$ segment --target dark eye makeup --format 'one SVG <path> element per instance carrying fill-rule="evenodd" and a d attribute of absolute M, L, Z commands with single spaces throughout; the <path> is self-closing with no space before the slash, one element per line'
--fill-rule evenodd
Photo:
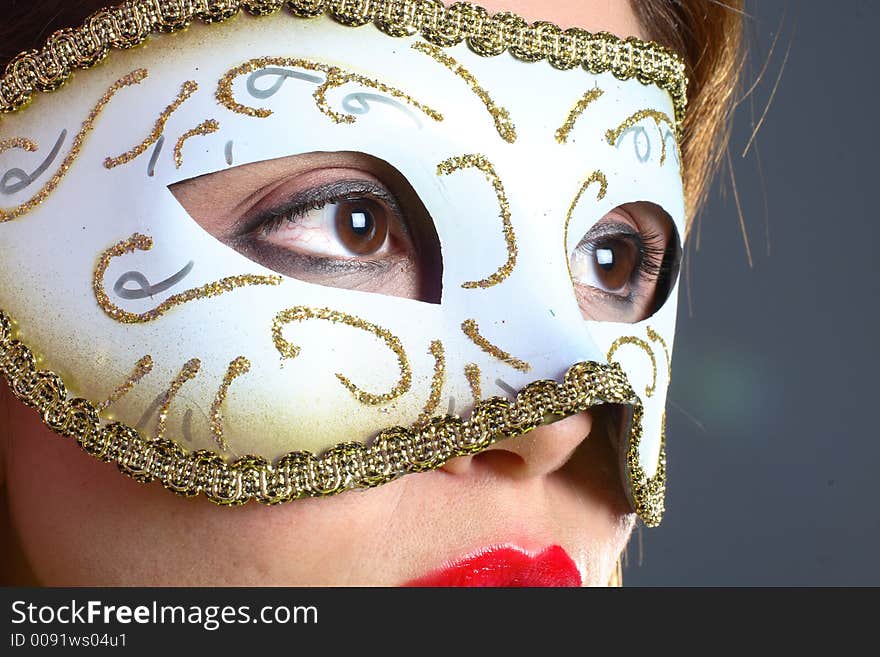
<path fill-rule="evenodd" d="M 281 274 L 315 284 L 416 299 L 432 303 L 440 303 L 442 268 L 439 240 L 433 221 L 407 180 L 389 164 L 361 153 L 313 153 L 248 165 L 178 183 L 171 189 L 191 215 L 216 238 L 254 261 Z"/>
<path fill-rule="evenodd" d="M 571 253 L 569 263 L 576 294 L 584 316 L 588 319 L 633 322 L 647 318 L 658 310 L 668 297 L 677 275 L 679 252 L 678 240 L 670 218 L 654 204 L 641 202 L 622 205 L 606 215 L 587 232 Z"/>
<path fill-rule="evenodd" d="M 241 226 L 230 240 L 239 251 L 288 276 L 301 277 L 303 269 L 320 270 L 326 273 L 339 272 L 380 271 L 403 259 L 415 259 L 415 240 L 406 218 L 394 194 L 378 182 L 366 180 L 339 180 L 295 192 L 279 205 L 250 212 L 241 221 Z"/>
<path fill-rule="evenodd" d="M 440 303 L 443 265 L 438 234 L 429 213 L 407 179 L 390 164 L 366 154 L 351 152 L 316 152 L 248 164 L 176 183 L 170 189 L 193 218 L 217 239 L 252 260 L 278 273 L 314 284 Z M 658 205 L 644 201 L 622 204 L 604 216 L 583 236 L 568 258 L 573 285 L 583 317 L 591 320 L 633 322 L 649 317 L 664 304 L 677 278 L 681 249 L 671 218 Z"/>

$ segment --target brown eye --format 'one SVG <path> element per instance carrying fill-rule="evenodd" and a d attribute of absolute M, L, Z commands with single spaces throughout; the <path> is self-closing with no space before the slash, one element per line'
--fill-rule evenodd
<path fill-rule="evenodd" d="M 622 235 L 607 236 L 594 241 L 583 240 L 572 253 L 570 259 L 570 269 L 575 282 L 609 293 L 627 293 L 626 287 L 631 283 L 639 268 L 642 255 L 636 236 Z"/>
<path fill-rule="evenodd" d="M 176 183 L 168 187 L 194 220 L 225 245 L 266 268 L 310 284 L 413 299 L 438 304 L 441 298 L 443 264 L 439 238 L 431 216 L 407 179 L 392 164 L 363 153 L 338 151 L 300 154 L 237 166 Z"/>
<path fill-rule="evenodd" d="M 591 261 L 595 286 L 607 292 L 617 292 L 623 289 L 631 280 L 639 264 L 640 254 L 638 249 L 631 239 L 619 238 L 605 241 L 593 247 L 591 253 L 586 254 Z"/>
<path fill-rule="evenodd" d="M 583 317 L 589 320 L 602 321 L 634 322 L 645 319 L 655 313 L 666 301 L 677 277 L 681 250 L 672 219 L 661 207 L 649 202 L 634 202 L 621 205 L 604 215 L 581 239 L 569 255 L 569 268 L 575 293 Z"/>
<path fill-rule="evenodd" d="M 378 251 L 385 243 L 388 237 L 389 227 L 388 213 L 381 204 L 367 199 L 356 199 L 335 203 L 335 227 L 340 243 L 353 254 L 360 255 L 371 255 Z"/>

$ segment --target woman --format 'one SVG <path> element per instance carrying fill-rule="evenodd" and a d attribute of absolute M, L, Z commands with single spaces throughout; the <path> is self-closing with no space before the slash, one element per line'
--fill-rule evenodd
<path fill-rule="evenodd" d="M 462 2 L 445 9 L 437 2 L 342 3 L 301 0 L 274 14 L 281 2 L 137 3 L 108 9 L 46 50 L 14 59 L 2 84 L 0 234 L 5 259 L 0 269 L 0 362 L 3 366 L 1 480 L 6 492 L 5 577 L 10 583 L 176 585 L 600 585 L 619 580 L 618 559 L 638 516 L 651 527 L 662 519 L 665 480 L 664 403 L 669 376 L 681 242 L 705 191 L 725 133 L 741 29 L 736 9 L 711 2 L 484 2 L 487 12 Z M 9 24 L 5 53 L 35 47 L 40 26 L 55 13 L 46 7 Z M 86 68 L 104 47 L 144 43 L 66 81 L 64 66 Z M 56 25 L 79 26 L 86 12 L 64 5 Z"/>

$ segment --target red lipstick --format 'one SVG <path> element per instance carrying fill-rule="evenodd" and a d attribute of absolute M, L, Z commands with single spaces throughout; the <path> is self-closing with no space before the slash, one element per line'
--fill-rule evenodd
<path fill-rule="evenodd" d="M 531 554 L 519 548 L 507 546 L 492 548 L 464 558 L 445 567 L 408 582 L 403 586 L 416 587 L 573 587 L 581 586 L 581 576 L 574 562 L 561 546 L 554 545 L 537 554 Z"/>

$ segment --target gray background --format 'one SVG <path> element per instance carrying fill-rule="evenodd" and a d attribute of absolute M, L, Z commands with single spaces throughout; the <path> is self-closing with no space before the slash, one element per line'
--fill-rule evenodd
<path fill-rule="evenodd" d="M 752 58 L 747 84 L 755 80 L 778 30 L 781 35 L 754 98 L 754 122 L 758 121 L 768 101 L 789 44 L 791 48 L 778 89 L 757 137 L 762 167 L 753 148 L 744 160 L 741 156 L 752 132 L 752 109 L 748 100 L 739 107 L 730 151 L 754 265 L 749 267 L 728 172 L 723 170 L 713 185 L 713 197 L 703 213 L 698 249 L 693 231 L 688 247 L 691 304 L 683 277 L 668 416 L 668 511 L 659 529 L 639 529 L 628 547 L 625 585 L 880 585 L 880 515 L 877 483 L 880 448 L 876 409 L 880 406 L 878 343 L 880 272 L 878 214 L 878 60 L 873 45 L 880 20 L 880 4 L 853 1 L 837 3 L 759 1 L 747 5 Z"/>

